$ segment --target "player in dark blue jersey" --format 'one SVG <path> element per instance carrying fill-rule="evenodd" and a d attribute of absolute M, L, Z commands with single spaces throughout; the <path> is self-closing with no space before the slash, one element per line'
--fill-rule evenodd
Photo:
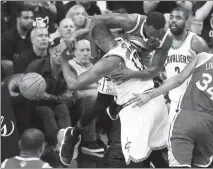
<path fill-rule="evenodd" d="M 204 167 L 209 167 L 212 162 L 213 158 L 213 55 L 208 53 L 201 53 L 197 55 L 194 54 L 193 60 L 186 67 L 181 73 L 173 77 L 165 82 L 162 86 L 147 94 L 141 94 L 134 97 L 130 102 L 136 102 L 133 106 L 140 106 L 144 104 L 150 100 L 180 85 L 189 77 L 189 80 L 186 89 L 179 102 L 179 110 L 177 114 L 173 120 L 170 131 L 169 144 L 169 161 L 170 167 L 189 167 L 193 166 Z"/>

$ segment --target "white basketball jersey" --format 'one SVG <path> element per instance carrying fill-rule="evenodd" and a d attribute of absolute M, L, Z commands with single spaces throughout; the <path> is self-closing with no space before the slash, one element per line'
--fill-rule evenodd
<path fill-rule="evenodd" d="M 185 67 L 191 60 L 189 50 L 191 50 L 191 46 L 192 38 L 197 35 L 196 34 L 189 31 L 188 32 L 186 37 L 184 40 L 181 45 L 177 48 L 173 48 L 172 46 L 168 52 L 168 56 L 167 59 L 165 63 L 165 67 L 167 76 L 168 79 L 176 75 L 182 71 Z M 174 89 L 169 92 L 169 96 L 172 101 L 178 102 L 179 99 L 183 92 L 186 87 L 187 81 L 189 80 L 186 80 L 182 85 Z"/>
<path fill-rule="evenodd" d="M 115 56 L 117 56 L 122 58 L 126 67 L 131 70 L 136 71 L 140 71 L 144 69 L 145 69 L 145 67 L 141 61 L 140 57 L 139 57 L 135 48 L 128 40 L 124 39 L 120 39 L 120 40 L 117 45 L 106 54 L 102 57 Z M 153 88 L 154 85 L 152 80 L 148 80 L 146 81 L 138 79 L 131 79 L 119 85 L 116 84 L 116 81 L 114 81 L 114 88 L 116 93 L 117 99 L 117 104 L 119 105 L 126 104 L 129 100 L 129 99 L 133 97 L 133 93 L 141 93 L 148 89 Z"/>

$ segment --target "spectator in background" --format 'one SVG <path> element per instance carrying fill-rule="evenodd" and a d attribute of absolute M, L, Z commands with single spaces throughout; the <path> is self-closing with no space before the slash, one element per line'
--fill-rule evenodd
<path fill-rule="evenodd" d="M 107 1 L 107 8 L 112 11 L 119 10 L 117 9 L 124 8 L 127 12 L 127 13 L 131 14 L 132 13 L 144 14 L 143 7 L 143 1 Z"/>
<path fill-rule="evenodd" d="M 14 73 L 24 73 L 25 70 L 30 63 L 34 60 L 45 57 L 49 56 L 48 47 L 48 43 L 49 37 L 47 28 L 43 28 L 39 27 L 38 28 L 34 28 L 31 33 L 31 36 L 32 48 L 20 54 L 20 55 L 14 62 Z"/>
<path fill-rule="evenodd" d="M 75 5 L 71 8 L 70 8 L 66 15 L 66 18 L 71 18 L 74 23 L 76 27 L 76 30 L 83 29 L 81 28 L 86 28 L 89 21 L 88 19 L 88 15 L 84 7 L 80 5 Z"/>
<path fill-rule="evenodd" d="M 81 1 L 76 1 L 76 3 L 81 5 L 85 8 L 87 13 L 88 13 L 89 16 L 98 15 L 102 14 L 101 13 L 101 12 L 100 8 L 96 5 L 96 2 L 94 3 L 90 1 L 80 0 Z"/>
<path fill-rule="evenodd" d="M 192 11 L 192 4 L 193 6 L 192 2 L 188 1 L 144 1 L 144 6 L 143 4 L 144 12 L 146 15 L 151 12 L 153 11 L 157 11 L 164 14 L 166 13 L 170 13 L 174 8 L 179 7 L 183 7 L 189 10 L 190 11 Z"/>
<path fill-rule="evenodd" d="M 49 56 L 51 55 L 51 49 L 50 51 L 50 55 L 47 57 L 35 60 L 30 63 L 25 72 L 27 73 L 32 72 L 34 72 L 40 74 L 45 80 L 47 85 L 46 92 L 43 97 L 39 98 L 36 102 L 35 107 L 36 105 L 36 111 L 35 113 L 40 117 L 38 117 L 42 123 L 40 124 L 44 130 L 48 143 L 55 146 L 57 142 L 57 134 L 60 129 L 65 128 L 71 126 L 71 122 L 70 113 L 68 107 L 68 106 L 72 106 L 73 102 L 69 98 L 69 96 L 64 94 L 67 90 L 67 86 L 61 69 L 61 65 L 60 60 L 56 57 Z"/>
<path fill-rule="evenodd" d="M 1 8 L 2 12 L 1 10 L 2 18 L 3 16 L 5 20 L 9 29 L 15 26 L 17 22 L 16 19 L 18 15 L 19 17 L 19 11 L 23 4 L 24 4 L 23 1 L 1 1 Z"/>
<path fill-rule="evenodd" d="M 49 33 L 54 33 L 57 28 L 56 29 L 55 25 L 57 22 L 57 9 L 53 3 L 49 1 L 24 1 L 24 4 L 29 6 L 33 8 L 34 9 L 35 19 L 36 21 L 36 18 L 47 18 L 46 25 L 47 23 Z"/>
<path fill-rule="evenodd" d="M 30 31 L 32 30 L 33 26 L 34 18 L 34 14 L 32 8 L 26 6 L 22 6 L 19 11 L 19 14 L 17 18 L 17 22 L 16 26 L 15 26 L 4 33 L 1 38 L 1 53 L 1 60 L 8 60 L 12 61 L 19 56 L 19 54 L 30 48 L 31 48 L 30 36 Z"/>
<path fill-rule="evenodd" d="M 44 148 L 44 144 L 45 138 L 43 133 L 39 130 L 32 128 L 30 129 L 28 129 L 23 133 L 19 142 L 20 155 L 7 159 L 2 163 L 1 168 L 52 168 L 49 164 L 41 160 L 40 158 L 43 152 Z"/>
<path fill-rule="evenodd" d="M 213 2 L 211 1 L 199 1 L 194 3 L 193 12 L 193 14 L 191 20 L 190 30 L 202 36 L 205 40 L 209 46 L 211 54 L 212 52 L 213 54 Z"/>
<path fill-rule="evenodd" d="M 54 46 L 58 45 L 61 42 L 72 35 L 73 35 L 73 33 L 76 29 L 74 22 L 69 18 L 65 18 L 60 21 L 59 26 L 56 32 L 55 33 L 50 35 L 50 39 L 52 39 L 49 41 L 52 41 L 51 45 Z"/>
<path fill-rule="evenodd" d="M 80 40 L 76 42 L 74 53 L 75 58 L 71 60 L 69 60 L 69 64 L 75 69 L 77 75 L 79 75 L 91 68 L 93 66 L 91 62 L 90 61 L 91 55 L 91 51 L 90 42 L 87 40 Z M 104 149 L 103 143 L 99 145 L 99 141 L 96 132 L 96 119 L 94 119 L 88 126 L 84 132 L 83 135 L 83 139 L 81 147 L 81 151 L 86 154 L 95 155 L 93 156 L 103 157 Z M 97 90 L 98 84 L 96 83 L 78 91 L 77 94 L 76 99 L 77 97 L 76 103 L 76 107 L 78 113 L 78 116 L 76 120 L 78 120 L 80 116 L 81 115 L 88 112 L 93 106 L 95 102 L 97 95 Z"/>

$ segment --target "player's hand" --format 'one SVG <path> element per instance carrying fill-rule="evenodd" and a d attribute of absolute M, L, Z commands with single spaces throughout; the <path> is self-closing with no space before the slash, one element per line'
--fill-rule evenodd
<path fill-rule="evenodd" d="M 131 70 L 126 68 L 126 67 L 123 66 L 123 64 L 120 64 L 120 69 L 119 67 L 118 72 L 112 74 L 111 76 L 112 80 L 116 82 L 117 85 L 118 83 L 118 85 L 126 81 L 127 81 L 132 78 L 132 73 L 135 72 Z"/>
<path fill-rule="evenodd" d="M 62 95 L 57 97 L 58 102 L 63 104 L 68 105 L 70 106 L 74 104 L 75 101 L 74 98 L 73 92 L 68 92 Z"/>
<path fill-rule="evenodd" d="M 45 92 L 44 95 L 40 96 L 42 97 L 37 98 L 37 100 L 50 100 L 50 94 L 49 94 Z"/>
<path fill-rule="evenodd" d="M 191 57 L 192 57 L 196 56 L 196 52 L 195 51 L 190 49 L 189 52 Z"/>
<path fill-rule="evenodd" d="M 55 47 L 51 48 L 50 48 L 49 52 L 50 50 L 51 57 L 57 57 L 61 55 L 67 47 L 65 43 L 66 42 L 61 42 L 60 44 Z"/>
<path fill-rule="evenodd" d="M 134 97 L 129 100 L 127 104 L 132 104 L 133 109 L 135 107 L 140 107 L 145 104 L 152 99 L 151 98 L 151 97 L 149 93 L 147 93 L 137 94 L 133 93 Z"/>

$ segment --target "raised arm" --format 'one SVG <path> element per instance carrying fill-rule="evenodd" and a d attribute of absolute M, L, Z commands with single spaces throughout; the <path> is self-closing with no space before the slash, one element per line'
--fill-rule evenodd
<path fill-rule="evenodd" d="M 203 6 L 196 10 L 195 15 L 196 19 L 201 20 L 201 21 L 205 20 L 211 11 L 211 10 L 213 7 L 213 1 L 206 1 L 206 2 Z"/>
<path fill-rule="evenodd" d="M 99 23 L 103 23 L 107 25 L 110 29 L 120 28 L 124 30 L 124 31 L 128 31 L 132 30 L 135 26 L 137 22 L 137 14 L 124 14 L 114 13 L 110 13 L 108 14 L 100 15 L 96 15 L 92 17 L 91 24 L 92 27 L 97 24 Z"/>
<path fill-rule="evenodd" d="M 138 72 L 134 72 L 134 75 L 133 73 L 132 78 L 139 78 L 145 80 L 151 79 L 157 76 L 159 72 L 163 66 L 167 57 L 168 53 L 169 48 L 170 49 L 173 39 L 171 35 L 168 35 L 162 47 L 158 49 L 155 50 L 155 53 L 152 59 L 150 67 L 142 71 Z"/>
<path fill-rule="evenodd" d="M 102 78 L 103 77 L 110 74 L 112 71 L 119 67 L 121 60 L 121 58 L 114 56 L 110 56 L 112 57 L 104 58 L 103 58 L 96 63 L 91 69 L 83 73 L 79 76 L 78 77 L 74 74 L 70 68 L 70 66 L 66 60 L 64 59 L 62 59 L 62 69 L 66 83 L 67 83 L 68 89 L 73 91 L 76 90 L 84 88 L 96 82 Z"/>

